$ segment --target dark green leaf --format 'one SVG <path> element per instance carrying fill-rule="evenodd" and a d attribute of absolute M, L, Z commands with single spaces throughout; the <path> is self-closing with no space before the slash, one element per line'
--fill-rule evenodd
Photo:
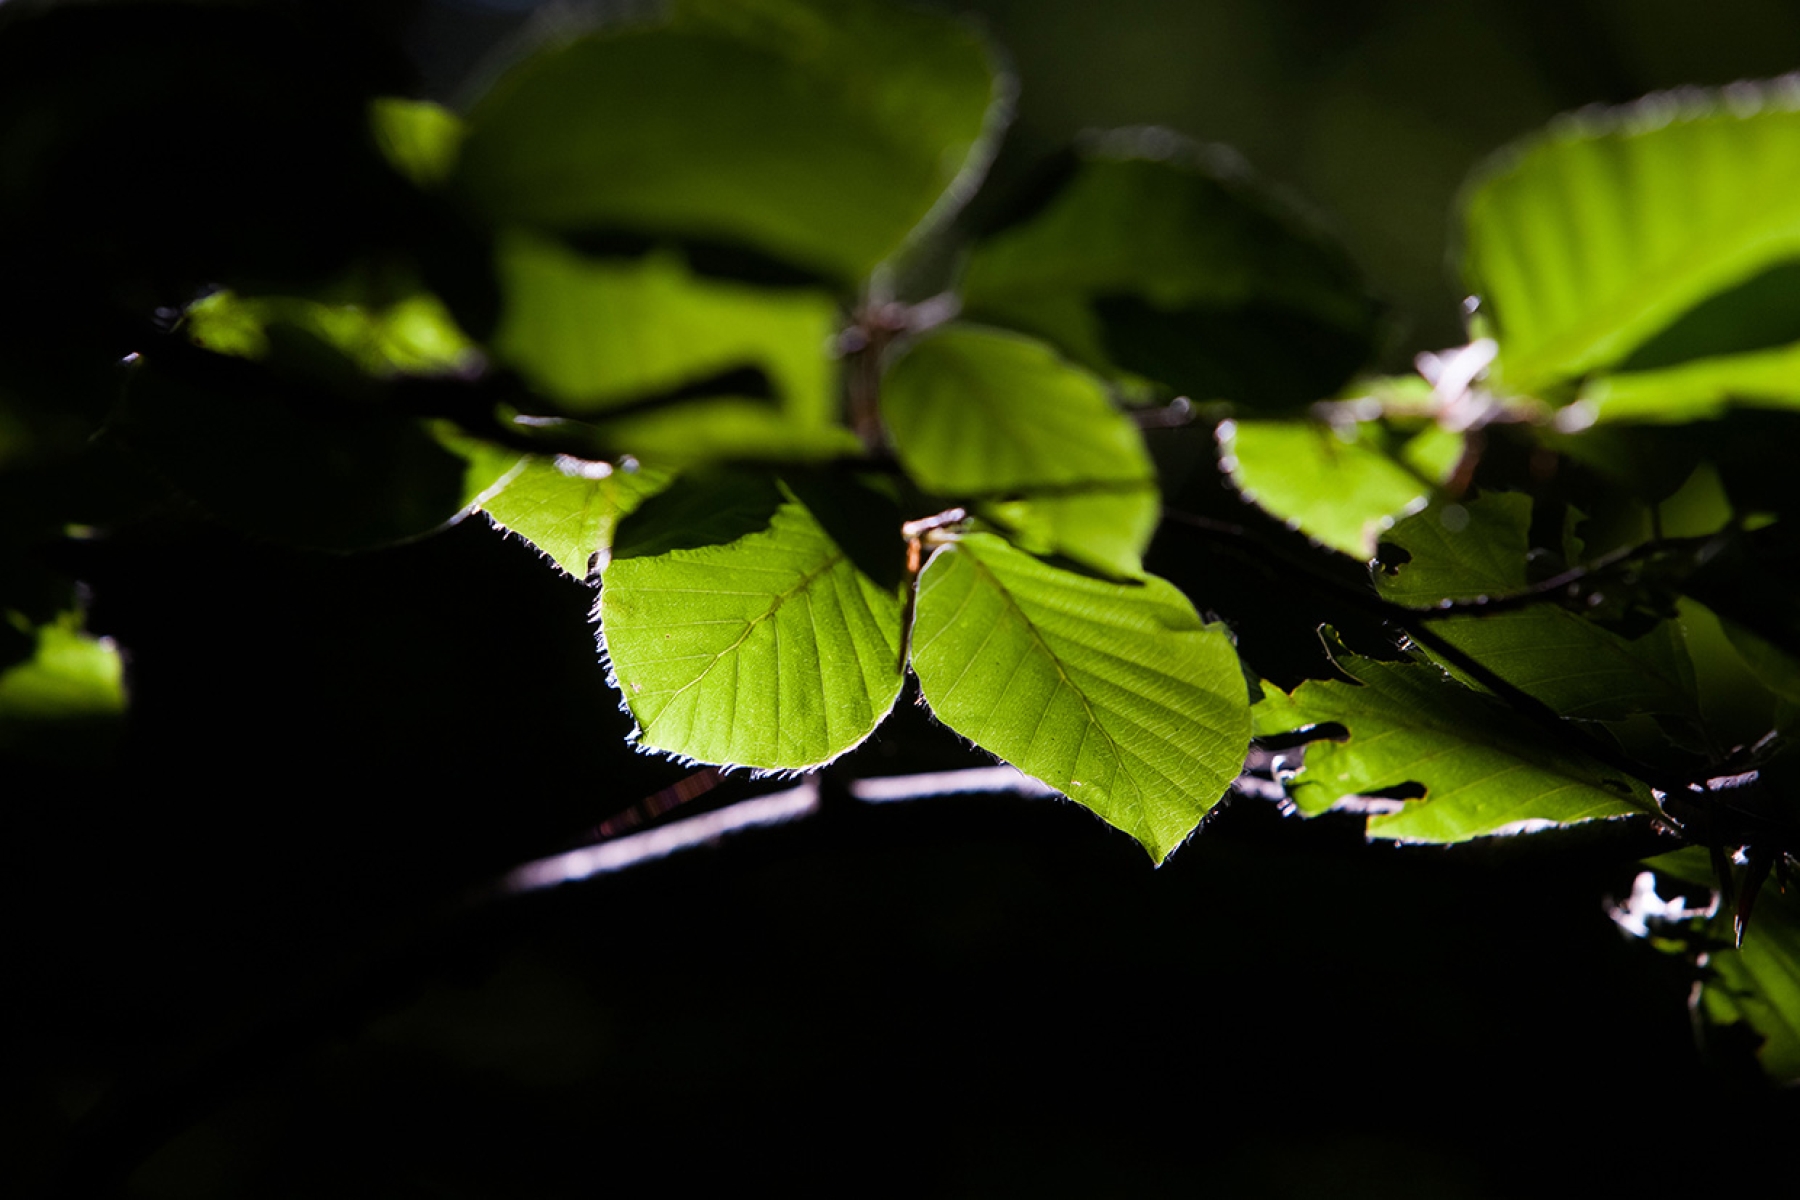
<path fill-rule="evenodd" d="M 1198 145 L 1162 130 L 1121 130 L 1092 141 L 1056 196 L 1021 223 L 1001 230 L 975 247 L 962 289 L 971 316 L 1042 335 L 1091 368 L 1148 378 L 1196 400 L 1229 400 L 1254 407 L 1293 408 L 1330 396 L 1372 356 L 1376 311 L 1348 260 L 1286 202 L 1273 198 L 1228 151 Z"/>
<path fill-rule="evenodd" d="M 1007 87 L 972 27 L 940 15 L 861 0 L 757 0 L 732 2 L 672 3 L 666 20 L 606 31 L 542 51 L 505 75 L 471 112 L 456 179 L 465 196 L 494 218 L 572 234 L 609 230 L 742 245 L 844 282 L 859 282 L 935 212 L 958 204 L 986 164 L 993 129 L 1005 115 Z"/>

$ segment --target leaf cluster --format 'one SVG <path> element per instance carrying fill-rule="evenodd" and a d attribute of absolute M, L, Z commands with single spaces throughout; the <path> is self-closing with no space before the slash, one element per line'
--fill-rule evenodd
<path fill-rule="evenodd" d="M 642 748 L 698 763 L 782 773 L 818 769 L 872 737 L 909 686 L 942 724 L 1124 830 L 1160 863 L 1241 783 L 1308 817 L 1350 811 L 1372 838 L 1444 844 L 1557 830 L 1617 837 L 1627 860 L 1679 845 L 1703 848 L 1726 907 L 1682 944 L 1709 956 L 1706 1015 L 1755 1027 L 1771 1074 L 1793 1078 L 1792 903 L 1755 898 L 1800 852 L 1792 741 L 1800 702 L 1800 560 L 1779 453 L 1800 426 L 1799 93 L 1791 80 L 1670 96 L 1568 118 L 1497 157 L 1467 185 L 1457 255 L 1471 298 L 1468 343 L 1384 376 L 1385 315 L 1348 257 L 1307 213 L 1228 152 L 1162 129 L 1089 135 L 1013 203 L 966 215 L 1009 118 L 1013 84 L 981 32 L 961 19 L 875 0 L 682 0 L 657 13 L 555 31 L 510 60 L 462 113 L 408 97 L 394 64 L 333 46 L 329 78 L 314 69 L 322 29 L 287 9 L 82 5 L 0 16 L 0 252 L 14 273 L 0 343 L 0 612 L 0 740 L 37 724 L 102 719 L 122 706 L 117 655 L 81 633 L 76 593 L 44 547 L 139 523 L 202 520 L 291 545 L 348 553 L 422 537 L 474 513 L 541 550 L 548 568 L 596 581 L 599 646 Z M 166 111 L 212 113 L 205 139 L 157 125 Z M 224 79 L 197 69 L 248 43 L 265 49 Z M 281 221 L 308 229 L 303 243 L 243 235 Z M 136 106 L 100 101 L 118 76 L 134 81 Z"/>

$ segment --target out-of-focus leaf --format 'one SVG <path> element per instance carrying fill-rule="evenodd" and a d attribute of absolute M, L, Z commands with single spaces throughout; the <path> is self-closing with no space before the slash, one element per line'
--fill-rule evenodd
<path fill-rule="evenodd" d="M 769 770 L 805 769 L 823 764 L 864 740 L 891 708 L 900 688 L 901 592 L 873 581 L 790 488 L 767 477 L 732 476 L 663 493 L 656 511 L 641 506 L 626 523 L 658 525 L 647 533 L 621 530 L 603 577 L 600 605 L 601 637 L 617 684 L 635 720 L 639 745 L 686 759 Z M 687 521 L 670 521 L 670 508 L 708 513 L 714 526 L 701 535 Z M 902 550 L 897 526 L 890 526 L 889 535 L 896 558 Z"/>
<path fill-rule="evenodd" d="M 992 535 L 972 534 L 938 550 L 920 576 L 910 661 L 929 705 L 944 723 L 1015 766 L 1084 805 L 1140 842 L 1159 864 L 1192 832 L 1241 770 L 1249 735 L 1247 687 L 1233 646 L 1223 627 L 1205 625 L 1179 590 L 1152 575 L 1139 583 L 1113 583 L 1051 568 Z"/>
<path fill-rule="evenodd" d="M 1705 948 L 1705 976 L 1699 1000 L 1699 1016 L 1713 1029 L 1744 1023 L 1762 1039 L 1755 1053 L 1762 1068 L 1774 1081 L 1791 1084 L 1800 1080 L 1800 895 L 1771 885 L 1761 889 L 1740 948 L 1716 944 L 1729 936 L 1723 929 L 1716 929 L 1714 942 Z M 1686 883 L 1710 886 L 1715 883 L 1708 851 L 1693 847 L 1646 861 L 1645 866 Z M 1714 919 L 1719 926 L 1728 926 L 1732 915 L 1724 911 Z"/>
<path fill-rule="evenodd" d="M 503 486 L 480 499 L 477 504 L 497 526 L 525 538 L 565 572 L 580 579 L 588 576 L 590 560 L 598 553 L 603 563 L 610 555 L 613 531 L 621 518 L 668 482 L 668 474 L 651 469 L 619 470 L 611 464 L 580 461 L 561 457 L 529 456 Z"/>
<path fill-rule="evenodd" d="M 1530 395 L 1640 357 L 1647 368 L 1762 351 L 1800 339 L 1791 290 L 1772 298 L 1787 308 L 1786 329 L 1765 328 L 1761 345 L 1744 344 L 1744 330 L 1767 320 L 1688 321 L 1680 337 L 1650 353 L 1650 342 L 1671 332 L 1703 304 L 1721 305 L 1731 290 L 1748 287 L 1747 307 L 1767 308 L 1757 277 L 1800 259 L 1800 88 L 1790 79 L 1764 84 L 1738 84 L 1719 92 L 1694 91 L 1650 96 L 1622 109 L 1567 116 L 1544 135 L 1505 152 L 1475 180 L 1464 201 L 1464 270 L 1500 347 L 1499 374 L 1506 390 Z M 1639 381 L 1636 404 L 1615 393 L 1605 401 L 1612 415 L 1646 415 L 1658 402 L 1692 408 L 1710 389 L 1717 393 L 1767 374 L 1766 364 L 1712 364 L 1678 377 Z"/>
<path fill-rule="evenodd" d="M 1530 607 L 1433 620 L 1431 630 L 1508 682 L 1565 716 L 1595 719 L 1624 718 L 1641 712 L 1696 715 L 1693 669 L 1676 623 L 1664 620 L 1630 640 L 1548 599 Z M 1374 581 L 1382 597 L 1412 608 L 1433 608 L 1441 601 L 1496 599 L 1526 592 L 1531 498 L 1519 493 L 1490 493 L 1462 503 L 1436 503 L 1395 525 L 1382 539 L 1411 556 L 1395 569 L 1375 567 Z"/>
<path fill-rule="evenodd" d="M 1434 489 L 1448 479 L 1462 452 L 1462 438 L 1433 426 L 1407 438 L 1367 422 L 1340 428 L 1315 422 L 1239 421 L 1220 425 L 1222 460 L 1238 490 L 1261 507 L 1326 546 L 1365 561 L 1374 555 L 1377 539 L 1398 517 L 1422 507 Z"/>
<path fill-rule="evenodd" d="M 1343 743 L 1315 742 L 1306 748 L 1304 767 L 1290 791 L 1304 812 L 1323 812 L 1350 798 L 1414 783 L 1426 788 L 1424 799 L 1406 800 L 1400 811 L 1369 818 L 1368 835 L 1404 841 L 1442 843 L 1657 811 L 1648 786 L 1593 759 L 1555 744 L 1542 730 L 1490 698 L 1457 684 L 1432 665 L 1383 663 L 1344 654 L 1336 663 L 1353 681 L 1307 681 L 1290 696 L 1271 688 L 1253 711 L 1259 737 L 1335 722 L 1350 732 Z"/>
<path fill-rule="evenodd" d="M 494 218 L 569 234 L 610 231 L 739 246 L 849 284 L 860 281 L 930 216 L 958 205 L 985 168 L 1010 89 L 973 27 L 942 15 L 866 0 L 688 0 L 669 5 L 665 19 L 608 30 L 543 50 L 505 74 L 472 110 L 455 180 L 465 197 Z"/>
<path fill-rule="evenodd" d="M 271 354 L 271 327 L 299 330 L 331 345 L 370 375 L 447 373 L 467 369 L 478 360 L 478 351 L 438 299 L 426 293 L 416 293 L 380 307 L 354 303 L 334 304 L 301 297 L 243 297 L 220 290 L 191 305 L 184 318 L 184 327 L 192 343 L 218 353 L 259 360 Z"/>
<path fill-rule="evenodd" d="M 462 122 L 454 113 L 433 102 L 383 96 L 371 102 L 370 121 L 377 145 L 390 164 L 421 188 L 432 188 L 442 185 L 452 173 L 464 131 Z"/>
<path fill-rule="evenodd" d="M 109 724 L 124 712 L 123 671 L 118 650 L 109 642 L 92 638 L 79 631 L 76 620 L 70 616 L 37 628 L 35 653 L 0 672 L 0 752 L 32 758 L 78 761 L 93 754 L 96 739 L 110 736 Z"/>
<path fill-rule="evenodd" d="M 889 371 L 882 385 L 882 412 L 899 458 L 917 484 L 941 496 L 966 501 L 986 501 L 983 511 L 1034 552 L 1059 554 L 1119 576 L 1141 575 L 1141 555 L 1155 526 L 1159 503 L 1152 466 L 1138 428 L 1114 406 L 1103 381 L 1065 361 L 1043 343 L 1008 332 L 952 326 L 916 344 Z"/>
<path fill-rule="evenodd" d="M 1291 409 L 1330 396 L 1373 355 L 1377 312 L 1348 258 L 1292 207 L 1258 184 L 1240 161 L 1220 148 L 1199 146 L 1166 130 L 1119 130 L 1088 142 L 1057 192 L 1025 220 L 994 233 L 972 251 L 963 287 L 966 309 L 972 317 L 1041 335 L 1093 369 L 1147 378 L 1199 401 L 1228 400 L 1256 409 Z"/>
<path fill-rule="evenodd" d="M 638 396 L 694 383 L 734 368 L 749 367 L 765 375 L 770 405 L 803 424 L 824 424 L 834 411 L 837 368 L 829 347 L 839 319 L 835 301 L 823 292 L 764 289 L 694 276 L 676 253 L 658 253 L 634 260 L 589 258 L 539 236 L 515 232 L 502 238 L 499 250 L 504 309 L 494 348 L 500 357 L 571 414 L 596 414 L 632 401 Z"/>

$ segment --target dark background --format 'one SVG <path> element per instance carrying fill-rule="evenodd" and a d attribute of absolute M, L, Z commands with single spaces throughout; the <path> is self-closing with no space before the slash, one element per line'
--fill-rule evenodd
<path fill-rule="evenodd" d="M 1633 875 L 1604 845 L 1539 843 L 1447 851 L 1365 846 L 1352 825 L 1284 821 L 1267 805 L 1239 799 L 1158 871 L 1130 841 L 1064 801 L 963 797 L 867 807 L 828 780 L 822 813 L 549 895 L 476 905 L 460 898 L 512 864 L 553 851 L 685 772 L 630 752 L 586 622 L 594 594 L 474 519 L 421 542 L 354 557 L 301 553 L 181 525 L 91 544 L 71 566 L 87 583 L 94 626 L 127 648 L 133 710 L 115 757 L 76 769 L 3 763 L 9 966 L 0 1192 L 101 1186 L 139 1157 L 129 1195 L 544 1196 L 809 1183 L 841 1193 L 1143 1195 L 1216 1184 L 1229 1196 L 1503 1196 L 1600 1188 L 1739 1187 L 1788 1142 L 1800 1109 L 1693 1049 L 1683 965 L 1618 936 L 1603 909 Z M 1800 12 L 1779 2 L 1224 2 L 980 3 L 1023 78 L 1020 120 L 996 173 L 1001 186 L 1080 126 L 1156 122 L 1229 143 L 1331 220 L 1402 318 L 1392 358 L 1457 341 L 1457 289 L 1443 263 L 1453 189 L 1480 156 L 1561 110 L 1666 86 L 1775 74 L 1800 61 Z M 447 1 L 389 7 L 428 92 L 446 99 L 519 20 L 514 6 Z M 903 704 L 837 777 L 983 761 Z M 1184 545 L 1169 534 L 1150 566 L 1181 579 Z"/>

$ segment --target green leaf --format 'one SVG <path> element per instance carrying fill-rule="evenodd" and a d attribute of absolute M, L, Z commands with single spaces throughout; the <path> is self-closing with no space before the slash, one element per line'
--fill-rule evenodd
<path fill-rule="evenodd" d="M 1433 426 L 1407 438 L 1370 422 L 1336 427 L 1316 422 L 1237 421 L 1220 424 L 1222 461 L 1238 490 L 1261 507 L 1330 548 L 1366 561 L 1373 556 L 1378 536 L 1399 516 L 1422 507 L 1433 490 L 1450 476 L 1462 452 L 1462 438 Z"/>
<path fill-rule="evenodd" d="M 1579 403 L 1595 422 L 1636 422 L 1685 423 L 1713 418 L 1733 406 L 1800 409 L 1800 344 L 1724 357 L 1704 358 L 1656 370 L 1622 371 L 1597 377 L 1583 389 Z"/>
<path fill-rule="evenodd" d="M 36 629 L 36 648 L 31 657 L 0 671 L 0 752 L 36 759 L 78 762 L 92 759 L 96 737 L 110 740 L 116 720 L 125 710 L 122 657 L 110 641 L 92 638 L 81 632 L 74 614 L 68 614 Z"/>
<path fill-rule="evenodd" d="M 1119 130 L 1089 141 L 1055 194 L 1020 223 L 1002 229 L 975 246 L 962 284 L 966 310 L 972 317 L 1044 336 L 1090 368 L 1148 378 L 1199 401 L 1228 400 L 1256 407 L 1294 408 L 1329 396 L 1373 355 L 1377 313 L 1352 264 L 1307 218 L 1255 180 L 1239 159 L 1222 148 L 1198 145 L 1166 130 Z"/>
<path fill-rule="evenodd" d="M 1800 894 L 1775 886 L 1773 880 L 1760 891 L 1740 948 L 1733 949 L 1714 940 L 1705 946 L 1705 974 L 1697 1014 L 1710 1028 L 1745 1023 L 1762 1039 L 1756 1053 L 1759 1064 L 1773 1081 L 1790 1084 L 1800 1080 Z M 1711 887 L 1715 881 L 1706 849 L 1694 847 L 1648 860 L 1644 865 L 1683 882 Z M 1722 913 L 1715 919 L 1720 926 L 1729 926 L 1730 913 Z"/>
<path fill-rule="evenodd" d="M 1107 582 L 1049 567 L 992 535 L 971 534 L 940 549 L 925 567 L 919 581 L 910 661 L 931 709 L 952 729 L 1085 806 L 1139 841 L 1159 864 L 1185 839 L 1222 796 L 1242 767 L 1249 735 L 1247 688 L 1234 648 L 1223 627 L 1205 625 L 1179 590 L 1154 576 L 1133 585 Z"/>
<path fill-rule="evenodd" d="M 272 352 L 271 339 L 283 330 L 297 331 L 332 346 L 370 375 L 454 373 L 472 368 L 480 359 L 476 348 L 435 296 L 418 292 L 380 306 L 351 303 L 331 304 L 308 298 L 280 296 L 246 297 L 220 290 L 192 304 L 183 317 L 188 340 L 213 352 L 256 360 L 266 360 Z"/>
<path fill-rule="evenodd" d="M 1424 799 L 1406 801 L 1400 811 L 1370 818 L 1368 835 L 1410 842 L 1451 843 L 1478 837 L 1657 811 L 1648 786 L 1580 753 L 1559 747 L 1538 727 L 1492 699 L 1452 681 L 1433 665 L 1384 663 L 1345 654 L 1336 664 L 1352 681 L 1306 681 L 1289 697 L 1270 687 L 1254 711 L 1259 737 L 1335 722 L 1349 729 L 1347 742 L 1312 742 L 1292 793 L 1304 812 L 1323 812 L 1348 799 L 1413 783 L 1426 788 Z"/>
<path fill-rule="evenodd" d="M 658 252 L 636 259 L 599 259 L 578 254 L 544 237 L 513 230 L 500 238 L 498 252 L 504 314 L 493 345 L 497 354 L 568 413 L 599 415 L 650 393 L 691 385 L 735 368 L 752 368 L 766 378 L 767 404 L 800 424 L 821 425 L 831 420 L 836 406 L 837 365 L 828 350 L 839 321 L 837 302 L 824 292 L 768 289 L 695 276 L 676 252 Z"/>
<path fill-rule="evenodd" d="M 620 532 L 604 576 L 599 609 L 604 649 L 644 747 L 696 761 L 774 771 L 821 766 L 861 742 L 889 712 L 900 690 L 901 593 L 898 586 L 884 588 L 871 579 L 790 489 L 766 477 L 729 476 L 719 480 L 692 482 L 640 508 Z M 902 551 L 897 522 L 888 532 L 896 563 Z M 707 513 L 711 527 L 697 530 L 685 515 Z"/>
<path fill-rule="evenodd" d="M 983 513 L 1008 528 L 1033 552 L 1058 554 L 1117 575 L 1136 576 L 1160 509 L 1152 465 L 1137 426 L 1115 408 L 1104 383 L 1033 339 L 995 330 L 961 326 L 944 329 L 915 344 L 885 375 L 880 406 L 898 457 L 916 483 L 932 493 L 964 501 L 989 501 Z"/>
<path fill-rule="evenodd" d="M 1509 391 L 1532 394 L 1621 363 L 1706 301 L 1800 255 L 1800 110 L 1791 82 L 1737 84 L 1723 91 L 1654 95 L 1622 109 L 1566 117 L 1543 136 L 1507 151 L 1475 178 L 1464 202 L 1464 271 L 1500 346 L 1499 373 Z M 1683 357 L 1709 356 L 1703 345 Z"/>
<path fill-rule="evenodd" d="M 650 469 L 623 471 L 610 464 L 586 462 L 563 457 L 529 456 L 503 484 L 476 502 L 498 527 L 523 537 L 571 576 L 587 578 L 592 557 L 599 554 L 603 563 L 610 555 L 613 531 L 619 521 L 645 498 L 668 484 L 667 474 Z"/>
<path fill-rule="evenodd" d="M 1548 598 L 1529 607 L 1432 620 L 1431 630 L 1517 688 L 1565 716 L 1593 719 L 1621 718 L 1644 712 L 1696 716 L 1694 671 L 1677 625 L 1667 619 L 1629 640 Z M 1400 567 L 1374 570 L 1375 586 L 1384 598 L 1412 608 L 1434 609 L 1439 602 L 1502 598 L 1526 592 L 1531 498 L 1520 493 L 1490 493 L 1463 503 L 1436 503 L 1395 525 L 1381 540 L 1411 556 Z"/>
<path fill-rule="evenodd" d="M 1009 84 L 997 71 L 984 41 L 970 25 L 936 14 L 864 0 L 691 1 L 673 4 L 665 21 L 609 30 L 544 50 L 507 73 L 472 109 L 455 180 L 472 203 L 500 222 L 526 224 L 562 233 L 614 232 L 740 246 L 850 284 L 860 281 L 922 224 L 959 204 L 986 166 L 995 128 L 1005 119 Z"/>
<path fill-rule="evenodd" d="M 464 133 L 462 121 L 454 113 L 432 102 L 396 97 L 380 97 L 370 102 L 370 123 L 378 147 L 389 163 L 420 188 L 432 188 L 442 185 L 451 175 Z"/>

